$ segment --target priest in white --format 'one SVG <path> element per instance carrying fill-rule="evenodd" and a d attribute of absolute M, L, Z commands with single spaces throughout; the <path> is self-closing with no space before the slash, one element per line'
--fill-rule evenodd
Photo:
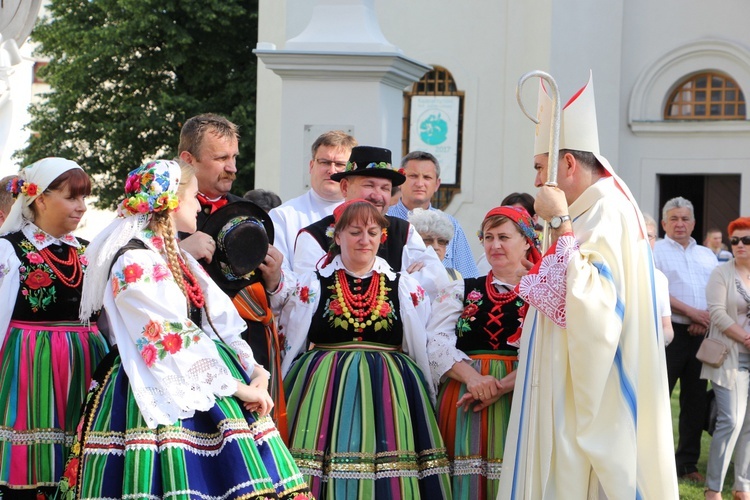
<path fill-rule="evenodd" d="M 551 225 L 549 252 L 519 283 L 519 294 L 530 304 L 521 339 L 518 372 L 504 456 L 499 499 L 678 499 L 664 348 L 655 303 L 653 262 L 642 215 L 627 187 L 599 152 L 592 80 L 566 106 L 562 115 L 557 187 L 547 186 L 551 100 L 541 88 L 534 165 L 537 172 L 537 214 Z"/>
<path fill-rule="evenodd" d="M 273 209 L 269 213 L 274 225 L 275 236 L 274 245 L 284 256 L 283 266 L 294 271 L 294 245 L 299 230 L 325 217 L 333 214 L 333 210 L 344 201 L 339 183 L 330 179 L 331 175 L 344 170 L 352 148 L 357 145 L 356 139 L 342 131 L 329 131 L 318 137 L 311 147 L 312 155 L 309 165 L 310 181 L 311 189 L 304 194 L 292 199 Z"/>

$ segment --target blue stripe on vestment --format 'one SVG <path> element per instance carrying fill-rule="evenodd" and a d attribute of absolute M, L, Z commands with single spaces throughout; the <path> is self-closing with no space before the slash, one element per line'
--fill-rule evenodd
<path fill-rule="evenodd" d="M 609 281 L 614 285 L 614 280 L 611 271 L 606 264 L 602 263 L 593 263 L 594 267 L 596 267 L 599 271 L 600 275 Z M 624 313 L 625 307 L 619 296 L 618 296 L 616 301 L 615 310 L 622 324 L 624 317 Z"/>
<path fill-rule="evenodd" d="M 514 466 L 512 486 L 510 500 L 515 499 L 519 467 L 519 460 L 520 450 L 523 433 L 524 416 L 528 401 L 527 396 L 529 396 L 529 389 L 533 382 L 530 376 L 530 372 L 535 352 L 534 344 L 537 326 L 538 311 L 534 309 L 534 320 L 530 331 L 529 346 L 529 351 L 527 355 L 527 361 L 525 366 L 524 379 L 524 386 L 521 401 L 521 408 L 519 422 L 519 427 L 516 446 L 516 452 L 514 460 Z"/>

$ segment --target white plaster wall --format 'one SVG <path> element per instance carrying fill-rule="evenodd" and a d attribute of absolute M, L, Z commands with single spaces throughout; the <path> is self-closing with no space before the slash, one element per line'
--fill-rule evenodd
<path fill-rule="evenodd" d="M 601 150 L 628 184 L 645 211 L 658 213 L 656 176 L 661 173 L 709 174 L 742 173 L 741 214 L 750 214 L 749 180 L 750 174 L 750 134 L 743 123 L 707 133 L 688 128 L 680 132 L 633 132 L 629 123 L 631 101 L 639 78 L 656 62 L 683 45 L 710 38 L 730 41 L 736 52 L 750 56 L 750 33 L 747 29 L 750 5 L 746 0 L 724 0 L 715 3 L 702 0 L 612 0 L 604 2 L 593 0 L 464 1 L 459 3 L 444 0 L 375 0 L 374 5 L 385 39 L 400 48 L 406 56 L 430 64 L 440 64 L 451 71 L 459 88 L 465 92 L 461 191 L 446 210 L 460 219 L 477 256 L 481 248 L 472 236 L 485 212 L 513 190 L 534 193 L 532 164 L 533 124 L 519 112 L 515 96 L 516 81 L 525 72 L 536 69 L 548 71 L 557 79 L 564 102 L 586 82 L 589 69 L 593 70 Z M 283 41 L 304 30 L 315 2 L 302 0 L 261 0 L 261 41 L 273 41 L 283 48 Z M 271 159 L 277 153 L 261 151 L 284 146 L 276 133 L 280 114 L 280 78 L 269 76 L 259 69 L 258 158 Z M 264 168 L 279 169 L 271 160 L 256 171 L 257 186 L 278 189 L 278 179 Z M 536 104 L 536 88 L 527 88 L 523 100 L 532 110 Z M 747 75 L 733 75 L 741 82 L 750 77 L 750 67 Z M 286 19 L 264 17 L 266 11 Z M 746 100 L 750 100 L 750 88 L 743 88 Z M 306 160 L 299 165 L 300 170 L 308 168 Z"/>

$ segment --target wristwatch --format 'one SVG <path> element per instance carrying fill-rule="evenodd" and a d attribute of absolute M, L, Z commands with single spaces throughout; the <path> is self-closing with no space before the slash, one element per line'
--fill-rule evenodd
<path fill-rule="evenodd" d="M 563 215 L 561 216 L 553 216 L 550 221 L 550 227 L 553 229 L 557 229 L 566 221 L 572 220 L 570 219 L 572 218 L 568 215 Z"/>

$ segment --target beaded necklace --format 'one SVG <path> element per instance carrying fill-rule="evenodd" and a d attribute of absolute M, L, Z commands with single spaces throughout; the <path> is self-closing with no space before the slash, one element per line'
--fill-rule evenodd
<path fill-rule="evenodd" d="M 57 257 L 49 250 L 49 247 L 44 247 L 39 253 L 47 264 L 52 270 L 62 283 L 71 288 L 77 288 L 81 283 L 83 276 L 83 272 L 81 263 L 79 259 L 75 248 L 69 246 L 68 258 L 64 260 Z M 64 266 L 72 266 L 73 270 L 68 278 L 54 263 Z"/>
<path fill-rule="evenodd" d="M 203 308 L 205 304 L 205 300 L 203 292 L 198 282 L 188 267 L 181 258 L 177 258 L 178 261 L 183 274 L 186 293 L 191 304 L 195 307 L 199 309 Z"/>
<path fill-rule="evenodd" d="M 486 287 L 487 294 L 491 301 L 497 306 L 501 306 L 506 304 L 517 297 L 516 292 L 512 289 L 506 292 L 498 292 L 493 283 L 494 276 L 491 269 L 486 278 Z"/>
<path fill-rule="evenodd" d="M 385 301 L 385 276 L 374 271 L 370 284 L 364 293 L 352 293 L 344 270 L 340 269 L 336 271 L 334 284 L 336 292 L 336 298 L 341 308 L 343 315 L 354 328 L 356 332 L 362 332 L 365 326 L 369 326 L 380 317 L 380 311 Z M 355 284 L 361 283 L 362 279 L 356 278 Z M 354 289 L 359 290 L 360 286 Z"/>

